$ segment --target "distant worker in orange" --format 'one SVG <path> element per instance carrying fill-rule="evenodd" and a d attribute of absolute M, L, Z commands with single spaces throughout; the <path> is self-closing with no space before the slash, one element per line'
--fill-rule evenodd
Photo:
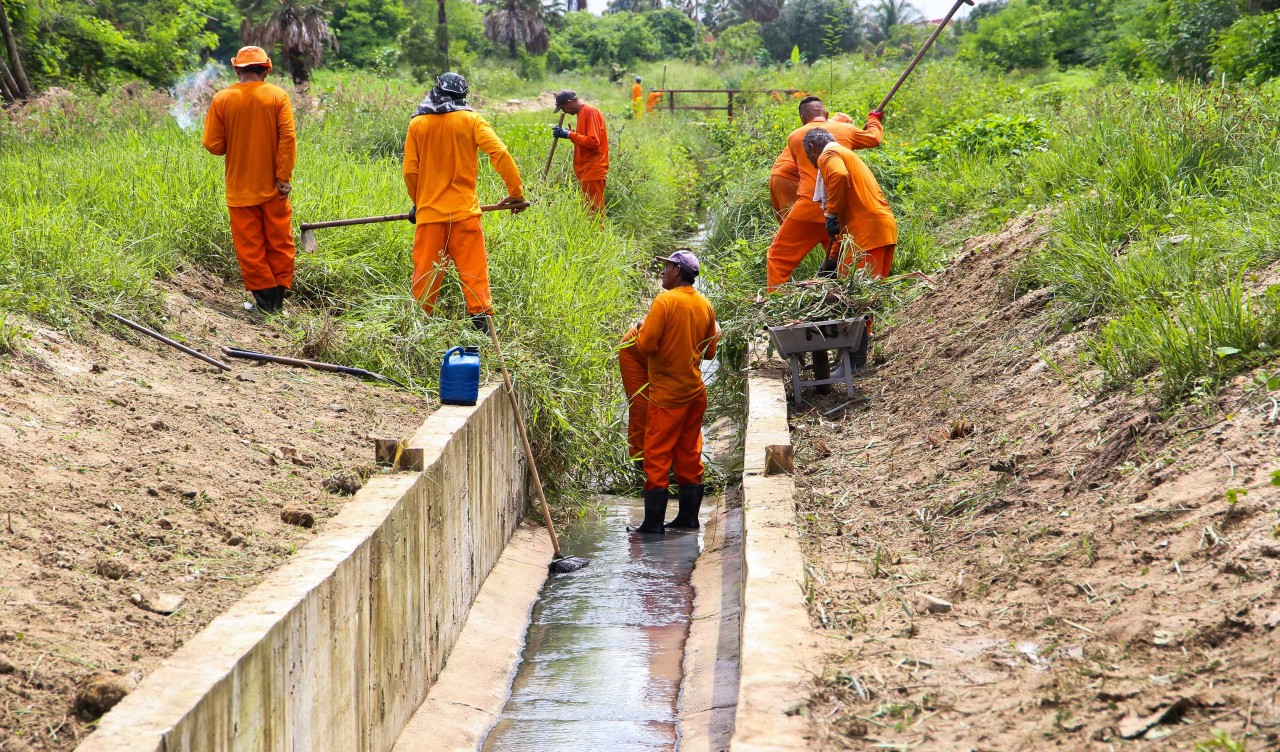
<path fill-rule="evenodd" d="M 853 264 L 858 268 L 867 267 L 871 276 L 878 279 L 888 276 L 896 247 L 897 227 L 893 213 L 872 172 L 854 152 L 838 144 L 830 132 L 822 128 L 814 128 L 805 135 L 804 146 L 808 160 L 817 167 L 821 178 L 817 192 L 818 201 L 823 206 L 826 227 L 831 243 L 826 266 L 836 267 L 841 276 L 846 275 Z"/>
<path fill-rule="evenodd" d="M 572 131 L 559 126 L 553 126 L 554 138 L 569 139 L 574 145 L 574 170 L 589 205 L 600 215 L 605 212 L 605 186 L 609 163 L 609 146 L 604 117 L 599 109 L 583 101 L 571 90 L 563 90 L 556 95 L 555 111 L 562 111 L 577 117 L 576 128 Z"/>
<path fill-rule="evenodd" d="M 413 251 L 412 293 L 429 316 L 433 311 L 442 283 L 446 258 L 456 265 L 472 324 L 481 332 L 489 333 L 487 316 L 492 308 L 486 248 L 481 225 L 481 212 L 477 195 L 478 151 L 484 152 L 503 181 L 509 194 L 500 204 L 522 203 L 524 199 L 521 177 L 513 158 L 488 122 L 465 103 L 470 89 L 463 76 L 451 72 L 441 75 L 410 121 L 404 149 L 403 175 L 413 207 L 409 219 L 416 224 Z"/>
<path fill-rule="evenodd" d="M 628 403 L 628 420 L 627 427 L 628 457 L 637 471 L 643 474 L 643 443 L 647 425 L 648 403 L 648 361 L 634 345 L 641 324 L 637 323 L 628 330 L 622 339 L 618 354 L 620 375 Z"/>
<path fill-rule="evenodd" d="M 296 265 L 289 196 L 296 157 L 295 123 L 288 93 L 264 81 L 273 65 L 263 48 L 246 45 L 231 61 L 240 81 L 216 93 L 207 114 L 202 144 L 212 155 L 225 156 L 226 199 L 230 217 L 232 239 L 245 288 L 252 293 L 258 310 L 265 313 L 281 312 L 285 293 L 292 285 Z"/>
<path fill-rule="evenodd" d="M 664 263 L 661 279 L 664 291 L 656 297 L 645 319 L 641 322 L 633 347 L 646 359 L 649 384 L 647 418 L 643 447 L 644 489 L 644 520 L 633 532 L 662 534 L 666 528 L 699 528 L 698 515 L 703 497 L 702 423 L 707 403 L 700 362 L 714 358 L 720 332 L 710 302 L 692 286 L 701 268 L 698 259 L 688 249 L 680 249 L 668 257 L 659 257 Z M 673 470 L 679 489 L 679 511 L 670 524 L 664 525 L 668 494 L 668 474 Z"/>
<path fill-rule="evenodd" d="M 822 208 L 813 200 L 817 173 L 816 167 L 806 157 L 803 144 L 805 134 L 814 128 L 821 127 L 827 130 L 841 146 L 851 149 L 870 148 L 880 145 L 883 135 L 882 114 L 876 111 L 871 112 L 863 129 L 850 123 L 828 122 L 828 113 L 820 98 L 807 97 L 799 103 L 799 114 L 803 124 L 788 136 L 787 149 L 801 174 L 797 185 L 797 198 L 791 210 L 786 215 L 767 253 L 767 289 L 771 292 L 790 279 L 792 273 L 814 247 L 820 245 L 826 250 L 830 243 Z M 834 265 L 829 269 L 824 269 L 824 273 L 835 273 Z"/>
<path fill-rule="evenodd" d="M 636 76 L 631 91 L 631 97 L 633 117 L 637 119 L 641 118 L 644 112 L 642 80 L 640 76 Z"/>
<path fill-rule="evenodd" d="M 789 147 L 784 145 L 770 172 L 769 181 L 770 200 L 776 219 L 781 222 L 796 201 L 800 177 L 800 171 Z M 852 119 L 846 113 L 837 113 L 831 117 L 831 122 L 852 123 Z M 806 123 L 802 115 L 802 125 Z"/>
<path fill-rule="evenodd" d="M 651 113 L 655 112 L 658 105 L 663 97 L 663 91 L 650 91 L 646 98 L 645 107 L 646 112 Z"/>

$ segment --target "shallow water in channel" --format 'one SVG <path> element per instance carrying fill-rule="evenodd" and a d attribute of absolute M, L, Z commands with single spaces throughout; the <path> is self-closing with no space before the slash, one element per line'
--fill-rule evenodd
<path fill-rule="evenodd" d="M 674 750 L 678 748 L 677 715 L 684 646 L 689 629 L 693 595 L 690 576 L 701 547 L 701 531 L 650 536 L 625 533 L 624 525 L 640 523 L 644 513 L 637 500 L 606 497 L 599 515 L 571 524 L 560 537 L 565 554 L 590 558 L 590 566 L 573 573 L 549 575 L 534 609 L 520 665 L 504 710 L 482 746 L 486 752 L 576 752 Z M 674 517 L 676 501 L 670 500 L 667 518 Z M 714 500 L 706 499 L 702 510 L 714 509 Z"/>

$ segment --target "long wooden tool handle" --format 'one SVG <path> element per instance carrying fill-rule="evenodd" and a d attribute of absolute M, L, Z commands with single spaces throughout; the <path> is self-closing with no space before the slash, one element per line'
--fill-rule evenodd
<path fill-rule="evenodd" d="M 553 136 L 553 141 L 546 161 L 542 172 L 541 179 L 545 180 L 548 174 L 559 139 Z M 561 111 L 558 127 L 563 127 L 566 115 L 566 113 Z"/>
<path fill-rule="evenodd" d="M 270 362 L 332 372 L 340 372 L 344 367 L 333 364 L 274 355 L 252 351 L 242 350 L 234 348 L 223 347 L 223 352 L 229 357 L 265 362 Z"/>
<path fill-rule="evenodd" d="M 404 221 L 409 219 L 409 214 L 402 214 L 326 221 L 311 223 L 301 223 L 299 228 L 303 231 L 326 228 L 395 221 Z M 523 201 L 507 204 L 495 204 L 479 206 L 482 212 L 509 210 L 522 210 L 530 206 L 529 202 Z"/>
<path fill-rule="evenodd" d="M 231 366 L 208 356 L 194 349 L 177 342 L 133 321 L 113 313 L 107 312 L 108 316 L 136 331 L 151 337 L 178 350 L 225 371 L 232 370 Z"/>
<path fill-rule="evenodd" d="M 500 343 L 497 336 L 492 314 L 487 314 L 491 338 L 497 354 L 501 371 L 521 437 L 524 451 L 533 477 L 535 488 L 550 536 L 555 558 L 562 558 L 559 542 L 552 517 L 544 492 L 542 483 L 532 451 L 523 419 L 519 400 L 506 366 Z"/>
<path fill-rule="evenodd" d="M 957 0 L 945 17 L 937 26 L 932 34 L 923 45 L 896 82 L 877 107 L 877 111 L 883 111 L 886 106 L 918 64 L 939 35 L 948 25 L 955 14 L 963 4 L 974 5 L 973 0 Z"/>

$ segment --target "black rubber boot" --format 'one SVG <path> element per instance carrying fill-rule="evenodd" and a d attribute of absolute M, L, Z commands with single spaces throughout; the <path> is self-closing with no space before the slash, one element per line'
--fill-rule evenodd
<path fill-rule="evenodd" d="M 666 527 L 674 529 L 686 529 L 695 530 L 700 527 L 699 514 L 706 487 L 700 483 L 696 485 L 682 485 L 679 489 L 678 502 L 679 500 L 678 514 Z"/>
<path fill-rule="evenodd" d="M 639 527 L 627 527 L 628 532 L 655 534 L 665 534 L 664 520 L 667 504 L 667 489 L 663 489 L 645 490 L 644 495 L 644 519 Z"/>
<path fill-rule="evenodd" d="M 274 288 L 270 288 L 263 290 L 255 290 L 251 291 L 255 301 L 255 306 L 258 311 L 262 313 L 272 313 L 274 310 Z"/>
<path fill-rule="evenodd" d="M 490 335 L 489 320 L 489 316 L 486 314 L 472 314 L 470 318 L 470 322 L 475 329 L 481 333 L 486 335 Z"/>
<path fill-rule="evenodd" d="M 273 301 L 276 313 L 283 311 L 283 305 L 287 288 L 282 286 L 278 286 L 273 289 Z"/>

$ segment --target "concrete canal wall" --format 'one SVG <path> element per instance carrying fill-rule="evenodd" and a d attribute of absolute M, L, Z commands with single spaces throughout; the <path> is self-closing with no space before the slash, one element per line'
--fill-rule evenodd
<path fill-rule="evenodd" d="M 422 472 L 374 477 L 302 551 L 191 640 L 100 721 L 98 729 L 77 749 L 81 752 L 388 751 L 437 678 L 460 633 L 478 591 L 514 533 L 525 508 L 526 467 L 509 406 L 501 389 L 490 385 L 474 407 L 445 406 L 430 416 L 410 440 L 410 448 L 423 450 Z"/>

